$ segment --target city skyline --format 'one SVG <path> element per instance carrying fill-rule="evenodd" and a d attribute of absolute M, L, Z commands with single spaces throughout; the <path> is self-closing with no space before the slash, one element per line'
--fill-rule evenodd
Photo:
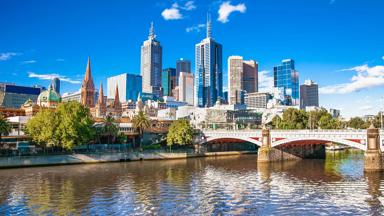
<path fill-rule="evenodd" d="M 0 72 L 3 81 L 14 82 L 20 85 L 40 84 L 48 87 L 53 74 L 58 75 L 61 80 L 62 93 L 80 89 L 86 59 L 89 55 L 92 60 L 92 75 L 97 87 L 100 82 L 105 84 L 108 77 L 126 72 L 140 75 L 140 45 L 147 35 L 149 23 L 153 20 L 164 50 L 163 59 L 163 68 L 175 66 L 177 60 L 181 58 L 190 60 L 194 72 L 194 45 L 204 37 L 205 14 L 209 11 L 212 15 L 214 38 L 223 45 L 223 85 L 227 87 L 227 71 L 226 58 L 231 55 L 240 55 L 247 59 L 253 59 L 259 62 L 259 85 L 261 90 L 270 87 L 273 66 L 278 65 L 282 59 L 291 58 L 296 61 L 296 68 L 300 75 L 300 85 L 306 79 L 311 79 L 319 84 L 320 96 L 320 106 L 341 109 L 343 116 L 361 115 L 365 113 L 376 113 L 384 104 L 382 99 L 384 80 L 384 52 L 380 37 L 384 30 L 375 27 L 379 25 L 384 16 L 379 13 L 384 4 L 373 0 L 362 3 L 337 0 L 335 1 L 318 1 L 314 3 L 304 3 L 300 1 L 291 1 L 291 11 L 304 14 L 287 17 L 277 13 L 271 18 L 271 5 L 265 1 L 223 1 L 212 3 L 206 3 L 202 1 L 171 1 L 163 3 L 152 1 L 148 9 L 142 2 L 133 3 L 141 10 L 124 15 L 123 9 L 129 9 L 127 3 L 120 2 L 122 10 L 117 3 L 109 5 L 105 9 L 116 10 L 116 14 L 104 20 L 96 16 L 103 11 L 99 3 L 94 3 L 92 9 L 84 12 L 86 3 L 78 3 L 70 2 L 64 6 L 59 3 L 43 2 L 43 8 L 29 7 L 27 1 L 19 8 L 17 3 L 5 2 L 0 18 L 9 21 L 0 24 L 1 28 L 6 30 L 0 39 L 5 42 L 0 45 Z M 56 16 L 49 20 L 44 20 L 46 16 L 52 15 L 51 8 L 63 6 L 63 12 L 55 11 Z M 135 23 L 135 13 L 150 12 L 149 16 Z M 277 0 L 273 5 L 275 10 L 283 11 L 285 3 Z M 287 33 L 284 37 L 271 27 L 280 24 L 281 32 Z M 364 33 L 355 34 L 357 25 L 365 26 Z M 70 19 L 69 6 L 78 6 L 74 10 L 75 17 Z M 261 33 L 248 28 L 253 20 Z M 308 14 L 313 14 L 315 18 L 304 21 L 299 19 Z M 104 27 L 110 34 L 96 36 Z M 61 24 L 54 28 L 47 28 L 57 22 Z M 70 34 L 66 33 L 73 25 L 74 29 Z M 36 13 L 40 13 L 39 18 L 32 18 Z M 266 15 L 262 20 L 259 14 Z M 86 13 L 80 17 L 80 11 Z M 285 22 L 293 25 L 284 26 Z M 76 18 L 79 23 L 73 23 Z M 88 14 L 92 18 L 85 18 Z"/>

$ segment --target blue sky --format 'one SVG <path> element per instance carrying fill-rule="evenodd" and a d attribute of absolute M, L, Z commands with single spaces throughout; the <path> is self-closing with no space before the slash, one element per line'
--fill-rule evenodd
<path fill-rule="evenodd" d="M 362 115 L 367 113 L 375 113 L 384 107 L 384 25 L 384 1 L 380 0 L 236 0 L 228 1 L 186 0 L 164 1 L 153 0 L 141 1 L 94 1 L 8 0 L 0 0 L 0 81 L 16 82 L 21 85 L 29 85 L 38 84 L 48 86 L 51 74 L 58 74 L 62 79 L 62 92 L 75 91 L 81 87 L 79 83 L 84 75 L 87 57 L 91 57 L 93 76 L 97 87 L 101 81 L 106 86 L 106 77 L 126 72 L 140 74 L 140 46 L 147 38 L 150 21 L 155 22 L 155 32 L 163 47 L 163 67 L 175 67 L 175 61 L 180 58 L 194 60 L 194 45 L 206 36 L 204 26 L 207 12 L 211 13 L 213 24 L 213 37 L 223 45 L 224 83 L 227 84 L 227 58 L 231 55 L 242 55 L 246 59 L 253 59 L 259 62 L 260 76 L 259 80 L 264 89 L 270 86 L 273 66 L 279 64 L 282 59 L 291 58 L 295 60 L 297 69 L 300 74 L 300 83 L 309 78 L 317 82 L 321 86 L 320 102 L 323 107 L 341 109 L 344 116 Z"/>

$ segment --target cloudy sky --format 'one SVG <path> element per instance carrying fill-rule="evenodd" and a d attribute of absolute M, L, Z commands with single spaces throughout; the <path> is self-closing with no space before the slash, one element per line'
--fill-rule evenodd
<path fill-rule="evenodd" d="M 163 67 L 175 67 L 175 61 L 180 58 L 194 60 L 194 45 L 205 37 L 205 24 L 208 11 L 211 15 L 213 26 L 213 38 L 223 44 L 224 84 L 227 84 L 227 58 L 231 55 L 240 55 L 247 59 L 253 59 L 259 62 L 260 87 L 265 91 L 273 85 L 271 69 L 283 59 L 290 58 L 295 60 L 301 83 L 306 79 L 312 79 L 320 85 L 320 102 L 323 107 L 340 109 L 345 117 L 375 113 L 384 108 L 384 9 L 384 0 L 234 0 L 230 1 L 186 0 L 164 1 L 153 0 L 141 1 L 79 1 L 71 0 L 63 1 L 37 0 L 33 1 L 11 0 L 0 0 L 0 81 L 14 82 L 21 85 L 29 85 L 38 84 L 47 86 L 51 78 L 57 76 L 62 79 L 62 92 L 75 91 L 79 89 L 86 65 L 87 57 L 91 56 L 92 70 L 96 85 L 102 82 L 106 88 L 106 77 L 126 72 L 140 74 L 140 46 L 147 37 L 150 21 L 154 21 L 156 34 L 163 47 Z"/>

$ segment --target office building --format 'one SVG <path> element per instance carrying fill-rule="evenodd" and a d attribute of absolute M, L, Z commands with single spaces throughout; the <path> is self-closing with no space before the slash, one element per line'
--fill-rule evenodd
<path fill-rule="evenodd" d="M 331 114 L 333 118 L 339 118 L 340 116 L 340 110 L 336 109 L 331 109 L 333 108 L 329 109 L 329 113 Z"/>
<path fill-rule="evenodd" d="M 178 60 L 177 59 L 176 66 L 176 77 L 177 85 L 176 83 L 177 87 L 179 85 L 178 80 L 179 82 L 179 77 L 181 72 L 191 73 L 191 62 L 189 60 L 185 60 L 182 58 Z"/>
<path fill-rule="evenodd" d="M 297 71 L 295 69 L 295 64 L 294 60 L 290 59 L 285 59 L 287 60 L 283 60 L 281 65 L 277 66 L 274 67 L 274 87 L 283 88 L 284 92 L 284 105 L 299 105 L 299 75 Z"/>
<path fill-rule="evenodd" d="M 319 100 L 318 85 L 314 82 L 311 80 L 306 80 L 304 84 L 302 85 L 300 85 L 300 109 L 305 109 L 305 108 L 310 106 L 317 107 L 319 106 Z"/>
<path fill-rule="evenodd" d="M 6 83 L 1 83 L 0 86 L 0 107 L 7 108 L 15 108 L 19 109 L 26 101 L 30 99 L 35 103 L 37 102 L 37 99 L 42 90 L 41 88 L 30 87 L 24 86 L 18 86 L 14 84 Z"/>
<path fill-rule="evenodd" d="M 195 45 L 195 101 L 194 99 L 195 106 L 202 107 L 210 107 L 214 105 L 219 98 L 221 100 L 223 96 L 222 57 L 222 45 L 215 41 L 211 36 L 211 22 L 209 18 L 207 21 L 207 31 L 206 38 L 199 43 Z"/>
<path fill-rule="evenodd" d="M 268 93 L 261 93 L 255 92 L 253 93 L 249 93 L 245 94 L 245 103 L 247 106 L 247 108 L 255 109 L 260 108 L 267 108 L 268 101 L 271 99 L 272 99 L 272 95 Z"/>
<path fill-rule="evenodd" d="M 157 97 L 161 97 L 161 91 L 162 55 L 162 48 L 159 41 L 156 40 L 156 36 L 154 30 L 153 23 L 151 23 L 150 31 L 149 33 L 148 40 L 144 41 L 141 50 L 141 64 L 142 86 L 142 92 L 149 93 L 156 95 Z"/>
<path fill-rule="evenodd" d="M 119 92 L 119 98 L 120 102 L 125 102 L 129 100 L 136 100 L 138 96 L 142 91 L 142 79 L 141 75 L 125 73 L 107 78 L 107 98 L 110 99 L 114 99 L 116 95 L 116 86 L 118 86 Z"/>
<path fill-rule="evenodd" d="M 244 93 L 252 93 L 257 92 L 258 88 L 258 77 L 257 73 L 258 69 L 258 65 L 254 60 L 244 61 L 241 56 L 230 56 L 228 59 L 228 104 L 238 104 L 244 102 Z"/>
<path fill-rule="evenodd" d="M 57 77 L 56 77 L 52 79 L 51 83 L 52 89 L 56 92 L 60 94 L 60 79 Z"/>
<path fill-rule="evenodd" d="M 179 95 L 179 101 L 185 102 L 189 104 L 189 105 L 193 105 L 194 103 L 194 77 L 192 73 L 185 72 L 181 72 L 179 78 L 179 87 L 178 85 L 179 92 L 178 97 Z"/>
<path fill-rule="evenodd" d="M 163 69 L 162 76 L 162 86 L 163 96 L 173 96 L 172 90 L 177 86 L 177 82 L 176 69 L 174 68 L 165 68 L 167 69 Z"/>

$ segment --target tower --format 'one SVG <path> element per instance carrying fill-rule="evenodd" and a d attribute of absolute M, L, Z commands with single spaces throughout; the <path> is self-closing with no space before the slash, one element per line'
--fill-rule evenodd
<path fill-rule="evenodd" d="M 202 107 L 210 107 L 214 105 L 218 99 L 222 98 L 223 95 L 222 90 L 223 79 L 222 74 L 222 45 L 217 42 L 212 38 L 211 29 L 211 21 L 208 15 L 207 23 L 207 27 L 206 38 L 199 43 L 195 45 L 195 101 L 194 99 L 195 106 Z"/>
<path fill-rule="evenodd" d="M 91 75 L 90 59 L 88 56 L 88 61 L 86 69 L 85 77 L 84 78 L 81 89 L 81 104 L 85 106 L 90 108 L 94 107 L 95 89 L 93 79 Z"/>
<path fill-rule="evenodd" d="M 104 117 L 106 114 L 106 102 L 104 98 L 103 89 L 102 83 L 100 83 L 99 96 L 95 106 L 96 117 Z"/>
<path fill-rule="evenodd" d="M 119 97 L 119 92 L 118 85 L 116 85 L 115 95 L 114 100 L 112 106 L 112 108 L 114 112 L 115 117 L 120 117 L 122 113 L 122 109 Z"/>

